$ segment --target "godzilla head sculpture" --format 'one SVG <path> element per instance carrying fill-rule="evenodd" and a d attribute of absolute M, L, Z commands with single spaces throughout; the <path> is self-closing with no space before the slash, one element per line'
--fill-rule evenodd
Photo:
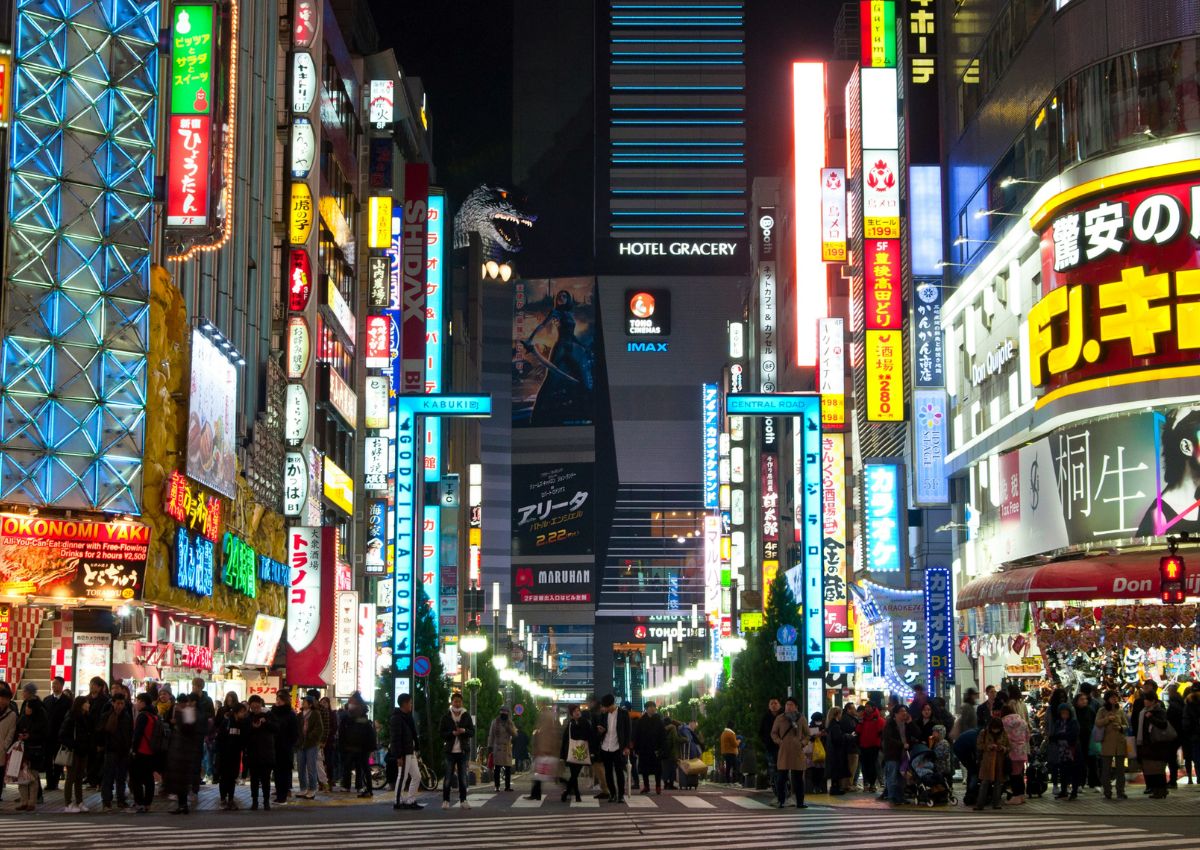
<path fill-rule="evenodd" d="M 487 184 L 483 184 L 475 189 L 463 202 L 455 216 L 454 227 L 454 248 L 464 248 L 469 246 L 469 234 L 473 231 L 480 234 L 485 257 L 502 260 L 505 255 L 521 251 L 521 228 L 532 226 L 538 217 L 527 210 L 527 198 L 518 191 Z"/>

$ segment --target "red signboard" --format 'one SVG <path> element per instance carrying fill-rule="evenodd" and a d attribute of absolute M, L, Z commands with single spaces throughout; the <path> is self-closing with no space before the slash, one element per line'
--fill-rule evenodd
<path fill-rule="evenodd" d="M 405 167 L 405 183 L 401 243 L 402 247 L 401 270 L 402 278 L 401 373 L 400 392 L 420 394 L 424 392 L 424 368 L 426 337 L 426 271 L 428 216 L 427 212 L 429 175 L 428 165 L 420 163 L 408 163 Z"/>
<path fill-rule="evenodd" d="M 53 593 L 92 599 L 136 599 L 141 597 L 150 536 L 150 527 L 136 522 L 98 522 L 7 514 L 0 514 L 0 593 L 25 595 Z"/>
<path fill-rule="evenodd" d="M 762 539 L 767 542 L 779 540 L 779 503 L 778 455 L 764 453 L 761 457 L 761 475 Z"/>
<path fill-rule="evenodd" d="M 0 603 L 0 673 L 7 678 L 10 652 L 11 621 L 12 607 L 7 603 Z"/>
<path fill-rule="evenodd" d="M 330 526 L 318 528 L 288 528 L 289 592 L 287 672 L 289 683 L 301 686 L 323 686 L 330 683 L 334 637 L 334 596 L 337 579 L 337 529 Z"/>
<path fill-rule="evenodd" d="M 317 15 L 316 0 L 296 0 L 294 9 L 293 28 L 293 42 L 296 47 L 309 47 L 312 43 L 317 29 Z"/>
<path fill-rule="evenodd" d="M 883 240 L 866 240 L 864 248 L 865 278 L 865 327 L 870 330 L 882 330 L 899 329 L 902 323 L 901 256 L 899 240 L 887 239 Z"/>
<path fill-rule="evenodd" d="M 294 312 L 303 312 L 307 307 L 312 291 L 312 272 L 310 258 L 307 250 L 302 248 L 291 248 L 289 254 L 289 267 L 288 308 Z"/>
<path fill-rule="evenodd" d="M 1194 365 L 1200 355 L 1200 216 L 1195 204 L 1200 188 L 1196 179 L 1157 183 L 1149 178 L 1125 190 L 1093 193 L 1083 200 L 1061 206 L 1042 224 L 1041 245 L 1043 267 L 1042 298 L 1029 312 L 1029 354 L 1032 383 L 1052 391 L 1092 379 L 1159 368 Z"/>
<path fill-rule="evenodd" d="M 169 119 L 169 151 L 166 193 L 167 222 L 168 227 L 208 227 L 210 219 L 211 117 L 204 115 L 172 115 Z"/>
<path fill-rule="evenodd" d="M 366 320 L 366 330 L 365 365 L 369 368 L 386 368 L 390 361 L 390 325 L 388 317 L 384 315 L 369 315 Z"/>

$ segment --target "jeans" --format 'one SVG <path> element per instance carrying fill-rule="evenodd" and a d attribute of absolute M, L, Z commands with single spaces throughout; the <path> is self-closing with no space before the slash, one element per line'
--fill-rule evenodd
<path fill-rule="evenodd" d="M 864 786 L 873 789 L 877 786 L 879 781 L 878 772 L 878 763 L 880 748 L 876 747 L 862 747 L 860 753 L 860 761 L 862 772 Z"/>
<path fill-rule="evenodd" d="M 449 802 L 451 793 L 451 774 L 457 775 L 460 801 L 467 801 L 467 753 L 445 753 L 446 764 L 445 777 L 443 783 L 443 801 Z"/>
<path fill-rule="evenodd" d="M 777 799 L 781 806 L 786 804 L 788 796 L 788 784 L 790 779 L 791 788 L 796 797 L 797 806 L 804 804 L 805 794 L 805 784 L 804 771 L 779 769 L 776 773 L 775 791 Z"/>
<path fill-rule="evenodd" d="M 154 794 L 154 772 L 155 760 L 154 756 L 138 753 L 133 756 L 130 768 L 131 791 L 135 805 L 148 807 L 152 805 Z"/>
<path fill-rule="evenodd" d="M 1115 778 L 1117 795 L 1125 795 L 1126 773 L 1126 757 L 1122 755 L 1114 756 L 1101 756 L 1101 781 L 1106 796 L 1111 795 L 1113 779 Z"/>
<path fill-rule="evenodd" d="M 104 805 L 109 806 L 113 802 L 114 786 L 116 790 L 116 798 L 120 806 L 126 806 L 126 782 L 129 765 L 129 756 L 123 753 L 116 753 L 106 752 L 103 759 L 102 770 L 101 794 Z"/>
<path fill-rule="evenodd" d="M 626 756 L 620 751 L 612 752 L 601 750 L 600 755 L 605 767 L 606 780 L 609 790 L 610 797 L 620 800 L 624 800 L 626 789 Z"/>
<path fill-rule="evenodd" d="M 314 746 L 298 750 L 299 760 L 299 786 L 301 792 L 316 791 L 318 782 L 317 768 L 318 762 L 318 748 Z"/>
<path fill-rule="evenodd" d="M 417 755 L 413 753 L 403 757 L 396 783 L 396 803 L 411 804 L 415 802 L 416 795 L 420 788 L 420 775 Z M 407 794 L 403 793 L 407 785 Z"/>
<path fill-rule="evenodd" d="M 900 761 L 888 760 L 884 762 L 886 790 L 888 799 L 892 804 L 901 804 L 905 801 L 903 780 L 900 770 Z"/>

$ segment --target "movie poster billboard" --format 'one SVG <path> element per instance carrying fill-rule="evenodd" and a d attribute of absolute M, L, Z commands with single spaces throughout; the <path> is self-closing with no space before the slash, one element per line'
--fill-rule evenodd
<path fill-rule="evenodd" d="M 189 402 L 186 473 L 189 478 L 229 498 L 236 498 L 236 428 L 237 372 L 234 365 L 208 337 L 198 330 L 192 332 L 192 361 Z"/>
<path fill-rule="evenodd" d="M 596 316 L 594 278 L 560 278 L 517 281 L 514 291 L 515 303 L 513 331 L 512 366 L 513 426 L 521 427 L 589 425 L 594 419 L 595 314 Z"/>
<path fill-rule="evenodd" d="M 512 469 L 513 493 L 513 545 L 513 556 L 554 556 L 592 554 L 594 546 L 594 473 L 592 463 L 560 464 L 514 465 Z"/>

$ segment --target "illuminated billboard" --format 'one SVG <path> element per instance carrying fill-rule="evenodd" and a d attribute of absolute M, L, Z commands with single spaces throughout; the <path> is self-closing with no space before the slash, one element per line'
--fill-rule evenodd
<path fill-rule="evenodd" d="M 828 315 L 827 277 L 822 250 L 822 187 L 818 179 L 826 163 L 826 117 L 825 64 L 820 62 L 794 62 L 793 67 L 793 116 L 794 194 L 793 227 L 795 235 L 795 261 L 796 365 L 813 367 L 817 361 L 816 322 Z"/>
<path fill-rule="evenodd" d="M 216 344 L 199 330 L 192 332 L 192 362 L 189 401 L 186 470 L 188 477 L 209 488 L 230 498 L 236 497 L 236 417 L 238 380 L 237 369 Z"/>

